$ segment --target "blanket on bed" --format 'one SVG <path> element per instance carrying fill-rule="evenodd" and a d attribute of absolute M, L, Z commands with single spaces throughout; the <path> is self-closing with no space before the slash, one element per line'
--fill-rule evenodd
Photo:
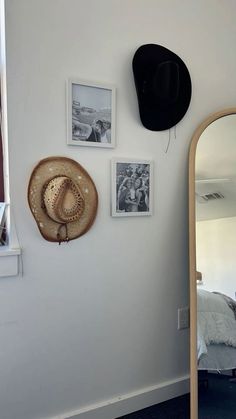
<path fill-rule="evenodd" d="M 197 308 L 198 312 L 197 316 L 198 318 L 198 357 L 199 361 L 203 355 L 207 353 L 207 345 L 214 344 L 218 344 L 222 343 L 236 348 L 236 322 L 233 311 L 231 310 L 226 301 L 222 296 L 222 295 L 203 290 L 198 289 L 198 306 Z"/>
<path fill-rule="evenodd" d="M 236 301 L 234 300 L 230 297 L 222 293 L 218 292 L 214 292 L 214 294 L 217 294 L 222 296 L 228 305 L 231 310 L 233 311 L 235 319 L 236 319 Z"/>

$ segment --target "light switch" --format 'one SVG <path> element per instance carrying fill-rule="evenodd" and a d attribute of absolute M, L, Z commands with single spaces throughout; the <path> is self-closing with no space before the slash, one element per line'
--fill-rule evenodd
<path fill-rule="evenodd" d="M 185 329 L 185 328 L 189 328 L 189 307 L 178 308 L 178 330 Z"/>

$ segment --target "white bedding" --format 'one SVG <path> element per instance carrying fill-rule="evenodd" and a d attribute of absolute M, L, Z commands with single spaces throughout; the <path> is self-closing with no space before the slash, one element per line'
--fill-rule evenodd
<path fill-rule="evenodd" d="M 197 313 L 198 321 L 198 358 L 199 362 L 203 356 L 207 354 L 207 346 L 211 344 L 224 344 L 236 348 L 236 322 L 233 311 L 229 307 L 224 298 L 220 295 L 209 292 L 204 290 L 198 289 L 198 308 L 197 306 L 198 314 Z"/>

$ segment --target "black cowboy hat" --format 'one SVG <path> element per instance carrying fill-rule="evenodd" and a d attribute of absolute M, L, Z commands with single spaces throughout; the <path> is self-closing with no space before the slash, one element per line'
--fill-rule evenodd
<path fill-rule="evenodd" d="M 183 117 L 187 111 L 191 98 L 191 80 L 189 72 L 185 64 L 179 56 L 161 45 L 153 44 L 146 44 L 138 48 L 134 55 L 133 62 L 133 71 L 138 100 L 140 116 L 142 123 L 148 130 L 159 131 L 168 129 L 177 124 Z"/>

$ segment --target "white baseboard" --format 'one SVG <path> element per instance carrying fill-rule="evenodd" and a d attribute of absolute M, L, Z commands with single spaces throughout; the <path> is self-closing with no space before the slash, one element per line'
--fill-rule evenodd
<path fill-rule="evenodd" d="M 98 403 L 87 406 L 83 408 L 50 418 L 51 419 L 114 419 L 126 414 L 131 413 L 135 411 L 140 410 L 153 405 L 187 393 L 189 392 L 189 376 L 184 376 L 174 380 L 168 381 L 131 393 Z"/>

